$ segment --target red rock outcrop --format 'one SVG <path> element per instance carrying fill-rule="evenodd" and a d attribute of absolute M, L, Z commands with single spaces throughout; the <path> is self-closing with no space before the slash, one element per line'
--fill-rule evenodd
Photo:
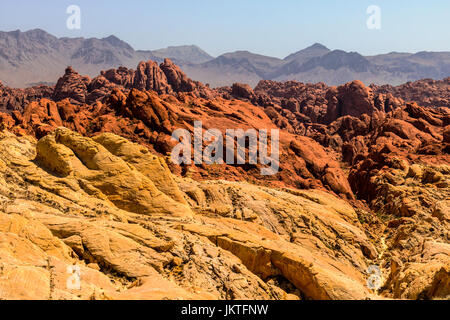
<path fill-rule="evenodd" d="M 172 93 L 172 89 L 169 85 L 167 78 L 165 74 L 159 67 L 157 63 L 152 61 L 146 62 L 141 62 L 138 66 L 135 73 L 132 87 L 141 90 L 153 90 L 159 93 Z"/>
<path fill-rule="evenodd" d="M 88 86 L 91 81 L 89 77 L 84 77 L 78 74 L 72 67 L 66 68 L 64 76 L 59 79 L 55 87 L 53 94 L 53 100 L 58 101 L 62 100 L 67 99 L 72 103 L 86 103 L 86 97 L 88 90 Z"/>
<path fill-rule="evenodd" d="M 57 128 L 63 126 L 88 137 L 109 133 L 91 141 L 77 134 L 63 132 L 82 144 L 91 145 L 102 142 L 113 157 L 100 147 L 100 163 L 106 154 L 129 176 L 139 175 L 114 157 L 127 157 L 127 161 L 149 151 L 167 159 L 176 142 L 170 138 L 175 129 L 182 128 L 192 133 L 194 121 L 202 121 L 203 130 L 216 128 L 224 135 L 227 129 L 280 129 L 280 172 L 271 176 L 261 175 L 261 164 L 176 165 L 169 162 L 167 167 L 182 180 L 180 189 L 189 196 L 185 200 L 193 207 L 228 218 L 259 219 L 264 226 L 294 244 L 315 241 L 309 248 L 321 246 L 324 253 L 337 249 L 351 268 L 343 267 L 345 277 L 354 277 L 354 264 L 358 265 L 355 280 L 362 282 L 359 271 L 369 258 L 383 269 L 383 285 L 378 292 L 386 297 L 415 299 L 447 296 L 449 227 L 448 204 L 450 185 L 450 109 L 444 107 L 432 108 L 405 101 L 388 90 L 382 91 L 375 86 L 365 87 L 359 80 L 331 89 L 323 84 L 282 83 L 263 81 L 253 90 L 243 83 L 215 90 L 187 78 L 169 59 L 159 66 L 152 61 L 140 63 L 137 70 L 119 69 L 106 71 L 91 81 L 69 68 L 54 88 L 16 90 L 0 86 L 5 107 L 0 114 L 2 129 L 8 129 L 19 136 L 29 134 L 41 139 L 39 152 L 48 154 L 43 161 L 49 170 L 61 159 L 48 156 L 69 148 L 87 162 L 92 161 L 73 142 L 63 141 Z M 220 224 L 207 219 L 199 223 L 209 225 L 211 229 L 182 224 L 183 230 L 216 241 L 217 245 L 239 257 L 248 269 L 264 279 L 271 277 L 274 265 L 292 283 L 303 290 L 306 283 L 313 282 L 315 287 L 306 291 L 314 297 L 330 298 L 321 281 L 309 280 L 301 281 L 288 269 L 299 264 L 290 258 L 279 258 L 279 247 L 266 243 L 265 237 L 247 239 L 256 246 L 262 246 L 273 256 L 268 268 L 253 263 L 251 251 L 236 240 L 254 227 L 240 226 L 245 232 L 231 235 L 225 227 L 226 237 L 215 233 Z M 276 202 L 271 197 L 259 195 L 262 189 L 273 197 L 277 188 L 323 205 L 332 193 L 347 205 L 335 210 L 357 227 L 348 227 L 342 222 L 318 229 L 314 226 L 325 222 L 319 213 L 312 224 L 309 216 L 297 217 L 303 206 L 287 213 L 277 206 L 275 212 L 260 208 L 256 203 L 251 212 L 245 207 L 235 208 L 237 199 L 242 198 L 240 183 L 219 187 L 210 180 L 242 181 L 260 186 L 251 193 L 260 201 Z M 140 211 L 132 206 L 134 194 L 128 192 L 127 199 L 117 200 L 118 195 L 83 170 L 77 173 L 81 187 L 89 194 L 114 203 L 120 208 L 134 212 Z M 110 138 L 110 132 L 145 146 L 127 156 L 120 147 L 125 141 Z M 63 167 L 65 173 L 76 171 L 80 161 L 73 157 Z M 300 235 L 290 224 L 313 231 L 307 237 Z M 139 170 L 151 175 L 146 168 L 133 160 Z M 159 178 L 153 184 L 165 190 Z M 321 244 L 311 237 L 316 237 L 326 242 Z M 206 189 L 200 192 L 194 184 Z M 105 174 L 105 178 L 117 180 Z M 329 196 L 314 196 L 323 193 Z M 288 232 L 283 228 L 291 226 Z"/>
<path fill-rule="evenodd" d="M 366 152 L 355 154 L 352 160 L 354 168 L 349 177 L 353 189 L 357 191 L 359 197 L 371 200 L 376 197 L 375 187 L 371 182 L 371 177 L 377 174 L 380 169 L 393 166 L 392 159 L 401 159 L 410 163 L 446 162 L 450 161 L 448 142 L 446 140 L 446 123 L 450 113 L 450 109 L 446 113 L 420 107 L 415 104 L 407 104 L 406 106 L 387 114 L 384 120 L 371 128 L 365 135 Z M 346 138 L 351 144 L 355 142 L 354 138 Z"/>
<path fill-rule="evenodd" d="M 252 88 L 247 84 L 237 83 L 232 84 L 231 93 L 234 97 L 239 98 L 241 98 L 251 100 L 254 98 L 255 94 Z"/>
<path fill-rule="evenodd" d="M 255 89 L 257 96 L 253 101 L 253 102 L 263 106 L 270 105 L 278 105 L 281 107 L 290 111 L 303 122 L 318 122 L 322 118 L 326 111 L 326 102 L 325 95 L 328 89 L 327 85 L 323 83 L 311 84 L 306 84 L 295 81 L 279 82 L 267 80 L 259 82 Z"/>
<path fill-rule="evenodd" d="M 42 85 L 24 89 L 17 89 L 11 88 L 4 86 L 0 81 L 0 111 L 5 112 L 11 113 L 14 111 L 21 111 L 25 105 L 32 101 L 36 101 L 42 98 L 51 98 L 53 91 L 52 87 Z"/>
<path fill-rule="evenodd" d="M 373 91 L 369 88 L 364 86 L 363 82 L 357 81 L 353 81 L 337 88 L 331 88 L 326 94 L 326 98 L 328 102 L 327 108 L 327 112 L 324 119 L 325 123 L 330 123 L 339 118 L 346 115 L 358 117 L 363 114 L 371 114 L 377 110 L 374 104 Z"/>
<path fill-rule="evenodd" d="M 60 78 L 54 87 L 46 86 L 41 86 L 24 89 L 14 89 L 3 86 L 0 82 L 0 111 L 5 111 L 10 112 L 16 110 L 21 111 L 30 101 L 37 101 L 42 98 L 50 98 L 56 102 L 68 99 L 70 103 L 78 105 L 87 104 L 92 104 L 97 101 L 101 101 L 108 97 L 112 92 L 116 88 L 126 93 L 132 89 L 137 89 L 143 91 L 151 90 L 155 91 L 159 94 L 170 94 L 175 95 L 180 92 L 188 92 L 198 97 L 213 98 L 218 94 L 200 82 L 189 79 L 171 60 L 167 59 L 160 65 L 153 61 L 142 62 L 138 65 L 136 70 L 132 70 L 122 67 L 105 71 L 102 71 L 100 75 L 92 79 L 79 74 L 71 67 L 66 68 L 64 75 Z"/>
<path fill-rule="evenodd" d="M 389 94 L 409 102 L 415 102 L 422 106 L 435 108 L 442 107 L 450 107 L 450 93 L 448 89 L 450 82 L 450 77 L 442 80 L 425 79 L 407 83 L 397 86 L 386 85 L 380 86 L 371 85 L 371 87 L 376 93 Z"/>
<path fill-rule="evenodd" d="M 299 134 L 311 136 L 315 138 L 316 134 L 322 130 L 318 124 L 329 124 L 338 119 L 345 116 L 358 117 L 364 114 L 369 115 L 378 112 L 388 112 L 403 105 L 403 100 L 396 98 L 389 93 L 374 93 L 370 87 L 366 87 L 361 81 L 354 81 L 338 87 L 329 87 L 322 83 L 314 84 L 305 84 L 294 81 L 289 81 L 282 83 L 271 81 L 261 81 L 255 89 L 255 95 L 250 99 L 254 103 L 263 106 L 270 112 L 270 116 L 274 118 L 276 122 L 281 124 L 280 128 L 285 128 Z"/>
<path fill-rule="evenodd" d="M 207 100 L 195 97 L 192 93 L 178 93 L 180 100 L 171 95 L 159 95 L 154 91 L 141 91 L 134 89 L 125 94 L 116 88 L 104 103 L 98 101 L 91 105 L 71 104 L 69 98 L 56 102 L 44 99 L 27 105 L 20 117 L 16 117 L 13 126 L 10 120 L 6 125 L 9 129 L 17 133 L 25 131 L 40 138 L 59 126 L 63 126 L 89 136 L 102 132 L 112 132 L 146 145 L 163 155 L 169 153 L 175 144 L 171 139 L 172 132 L 178 128 L 185 128 L 191 131 L 194 121 L 202 121 L 204 129 L 217 128 L 224 134 L 227 129 L 264 129 L 268 130 L 277 128 L 263 109 L 246 102 L 235 102 L 223 99 Z M 353 195 L 344 174 L 337 163 L 322 148 L 319 144 L 306 137 L 297 137 L 288 131 L 280 133 L 280 172 L 274 176 L 261 176 L 260 165 L 231 166 L 227 165 L 207 166 L 199 166 L 190 168 L 199 179 L 212 178 L 225 178 L 233 180 L 244 180 L 279 186 L 326 189 L 351 199 Z M 303 139 L 302 147 L 295 147 L 296 139 Z M 177 168 L 177 172 L 187 172 L 188 168 Z M 308 153 L 302 152 L 304 144 L 308 146 Z M 314 164 L 318 159 L 325 165 Z M 310 159 L 311 154 L 321 156 Z M 74 74 L 68 76 L 74 78 Z"/>

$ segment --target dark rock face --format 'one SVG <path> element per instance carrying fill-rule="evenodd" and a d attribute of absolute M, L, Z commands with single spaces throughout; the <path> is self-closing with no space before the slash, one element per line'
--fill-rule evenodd
<path fill-rule="evenodd" d="M 163 63 L 159 66 L 164 73 L 166 77 L 168 82 L 171 86 L 173 91 L 178 92 L 192 92 L 197 88 L 198 84 L 190 79 L 182 72 L 180 68 L 173 63 L 170 59 L 165 59 Z"/>
<path fill-rule="evenodd" d="M 67 98 L 72 103 L 86 103 L 86 97 L 88 90 L 88 86 L 91 81 L 88 77 L 84 77 L 78 74 L 72 67 L 68 67 L 65 71 L 64 76 L 59 79 L 55 87 L 53 95 L 53 100 L 60 101 Z"/>
<path fill-rule="evenodd" d="M 346 115 L 357 117 L 363 114 L 371 114 L 378 110 L 377 109 L 374 104 L 374 99 L 372 90 L 359 81 L 353 81 L 337 88 L 332 88 L 327 92 L 326 97 L 328 101 L 327 112 L 324 120 L 326 123 L 330 123 L 339 118 Z"/>
<path fill-rule="evenodd" d="M 311 84 L 306 84 L 295 81 L 280 82 L 265 80 L 259 83 L 255 89 L 256 98 L 252 102 L 264 106 L 280 106 L 285 112 L 289 111 L 288 119 L 295 119 L 293 126 L 296 127 L 298 123 L 317 123 L 322 118 L 326 111 L 326 106 L 327 100 L 324 98 L 329 87 L 323 83 Z"/>
<path fill-rule="evenodd" d="M 168 83 L 167 78 L 163 71 L 159 67 L 157 63 L 152 61 L 146 62 L 141 62 L 138 66 L 134 76 L 133 84 L 133 88 L 140 90 L 152 90 L 156 91 L 160 93 L 171 93 L 172 91 Z"/>
<path fill-rule="evenodd" d="M 252 88 L 249 85 L 240 83 L 234 83 L 232 87 L 231 93 L 234 97 L 238 98 L 242 98 L 251 100 L 254 96 L 254 92 Z"/>
<path fill-rule="evenodd" d="M 120 67 L 117 69 L 112 69 L 105 71 L 101 71 L 101 76 L 102 76 L 112 83 L 125 88 L 128 88 L 132 87 L 134 79 L 135 73 L 135 71 L 124 67 Z M 139 65 L 138 68 L 139 70 Z"/>

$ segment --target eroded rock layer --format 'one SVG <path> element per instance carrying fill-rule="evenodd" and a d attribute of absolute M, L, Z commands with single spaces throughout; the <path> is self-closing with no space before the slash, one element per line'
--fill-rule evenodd
<path fill-rule="evenodd" d="M 428 99 L 425 107 L 408 100 L 426 101 L 405 92 L 422 81 L 397 88 L 366 86 L 359 80 L 337 87 L 286 82 L 262 81 L 254 90 L 244 83 L 214 90 L 188 78 L 169 59 L 159 66 L 151 61 L 139 64 L 137 70 L 119 69 L 106 71 L 92 80 L 69 68 L 56 86 L 17 90 L 0 86 L 2 109 L 0 115 L 0 299 L 363 299 L 370 298 L 449 299 L 450 231 L 449 225 L 450 173 L 450 111 L 444 105 L 432 105 L 440 99 Z M 280 170 L 274 175 L 262 176 L 260 164 L 175 165 L 169 159 L 176 142 L 170 137 L 177 128 L 193 131 L 195 121 L 202 121 L 203 132 L 214 127 L 224 135 L 227 129 L 280 130 Z M 81 269 L 81 287 L 75 290 L 67 283 L 74 265 Z M 374 266 L 380 270 L 377 288 L 367 284 Z M 444 82 L 429 84 L 440 87 L 434 93 L 444 92 Z"/>
<path fill-rule="evenodd" d="M 38 141 L 28 137 L 18 137 L 6 131 L 0 136 L 1 191 L 0 234 L 2 238 L 0 294 L 2 298 L 145 298 L 278 299 L 307 297 L 318 299 L 361 299 L 373 295 L 365 286 L 364 272 L 370 258 L 376 257 L 376 248 L 361 230 L 355 210 L 347 203 L 325 192 L 296 191 L 291 189 L 276 190 L 240 182 L 212 181 L 197 182 L 191 179 L 172 176 L 163 159 L 142 151 L 142 147 L 111 134 L 102 134 L 91 140 L 62 127 Z M 67 266 L 79 265 L 81 269 L 81 291 L 66 289 Z"/>

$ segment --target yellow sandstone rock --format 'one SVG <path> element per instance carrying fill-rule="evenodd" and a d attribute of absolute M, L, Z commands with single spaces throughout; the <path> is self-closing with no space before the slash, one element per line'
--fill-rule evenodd
<path fill-rule="evenodd" d="M 402 298 L 445 297 L 448 293 L 449 244 L 435 239 L 422 239 L 420 258 L 407 266 L 397 257 L 387 256 L 386 246 L 408 246 L 407 235 L 412 233 L 411 217 L 399 217 L 397 234 L 384 245 L 366 231 L 360 221 L 362 216 L 346 201 L 323 191 L 311 190 L 274 189 L 241 182 L 215 181 L 199 181 L 173 176 L 163 159 L 150 154 L 147 149 L 112 134 L 105 134 L 92 138 L 87 138 L 61 127 L 37 142 L 29 137 L 18 137 L 6 131 L 0 133 L 0 299 L 304 299 L 376 299 L 384 297 L 367 286 L 367 268 L 389 259 L 391 268 L 383 271 L 385 278 L 383 295 Z M 445 202 L 439 202 L 432 210 L 436 223 L 448 223 Z M 407 192 L 407 187 L 400 185 L 389 188 Z M 421 183 L 422 176 L 414 173 L 414 182 Z M 412 175 L 405 169 L 398 175 Z"/>

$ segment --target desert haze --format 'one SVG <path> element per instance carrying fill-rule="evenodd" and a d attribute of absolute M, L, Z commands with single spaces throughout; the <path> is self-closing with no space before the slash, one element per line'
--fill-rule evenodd
<path fill-rule="evenodd" d="M 261 55 L 245 51 L 229 52 L 215 58 L 194 45 L 174 46 L 157 50 L 135 50 L 128 44 L 113 35 L 102 39 L 92 38 L 58 38 L 40 29 L 23 32 L 19 30 L 8 32 L 0 32 L 0 78 L 7 86 L 22 88 L 40 83 L 52 84 L 64 71 L 67 66 L 72 66 L 82 74 L 94 77 L 102 70 L 121 67 L 135 68 L 140 61 L 152 60 L 160 63 L 165 58 L 171 58 L 191 78 L 208 84 L 212 87 L 229 86 L 236 82 L 246 83 L 254 87 L 261 80 L 273 80 L 280 81 L 293 80 L 312 83 L 323 82 L 329 85 L 340 85 L 353 80 L 358 79 L 368 85 L 372 83 L 379 85 L 388 84 L 395 85 L 426 78 L 440 80 L 450 75 L 450 52 L 434 52 L 402 53 L 395 52 L 370 56 L 364 56 L 356 52 L 347 52 L 340 50 L 331 50 L 321 44 L 316 43 L 307 48 L 289 55 L 283 59 Z"/>

